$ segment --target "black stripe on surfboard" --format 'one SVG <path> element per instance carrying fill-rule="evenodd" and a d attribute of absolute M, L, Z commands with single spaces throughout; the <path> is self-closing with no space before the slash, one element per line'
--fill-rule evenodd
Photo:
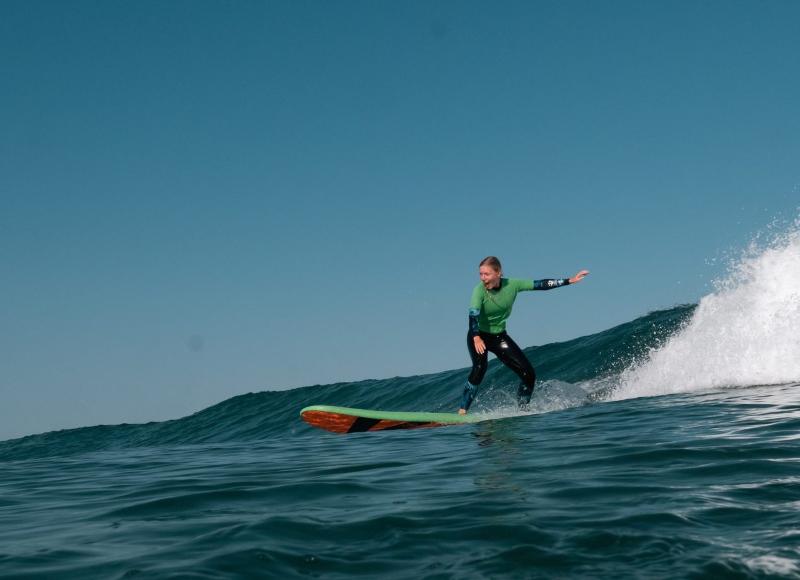
<path fill-rule="evenodd" d="M 362 417 L 357 417 L 353 423 L 347 431 L 347 433 L 363 432 L 368 431 L 377 424 L 386 420 L 384 419 L 373 419 Z M 421 426 L 430 425 L 431 423 L 400 422 L 400 423 L 379 430 L 396 430 L 409 429 L 411 425 Z"/>
<path fill-rule="evenodd" d="M 382 419 L 373 419 L 362 417 L 357 417 L 350 427 L 347 431 L 347 433 L 362 432 L 368 431 L 372 427 L 379 423 Z"/>

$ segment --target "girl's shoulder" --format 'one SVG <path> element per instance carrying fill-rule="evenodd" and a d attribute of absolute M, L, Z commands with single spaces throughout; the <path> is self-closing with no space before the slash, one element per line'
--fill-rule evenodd
<path fill-rule="evenodd" d="M 507 278 L 509 279 L 503 279 L 504 284 L 500 287 L 504 288 L 507 286 L 517 291 L 521 291 L 533 289 L 533 281 L 529 279 Z"/>

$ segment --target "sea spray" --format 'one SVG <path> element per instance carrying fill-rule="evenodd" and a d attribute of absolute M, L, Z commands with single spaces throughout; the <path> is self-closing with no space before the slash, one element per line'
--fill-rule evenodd
<path fill-rule="evenodd" d="M 663 344 L 652 348 L 642 363 L 632 365 L 620 374 L 618 385 L 609 398 L 616 400 L 713 388 L 789 383 L 800 380 L 800 223 L 795 222 L 789 230 L 774 236 L 766 243 L 753 242 L 739 258 L 731 263 L 727 275 L 715 284 L 715 291 L 703 298 L 686 324 Z"/>

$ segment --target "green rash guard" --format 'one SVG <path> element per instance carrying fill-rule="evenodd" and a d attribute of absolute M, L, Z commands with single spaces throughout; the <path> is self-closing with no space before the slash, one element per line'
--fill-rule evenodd
<path fill-rule="evenodd" d="M 517 294 L 522 291 L 547 290 L 569 284 L 569 279 L 548 279 L 538 280 L 502 278 L 499 288 L 486 290 L 482 283 L 478 283 L 473 290 L 469 311 L 470 321 L 470 333 L 474 335 L 480 332 L 498 334 L 505 331 L 507 321 L 511 313 Z"/>

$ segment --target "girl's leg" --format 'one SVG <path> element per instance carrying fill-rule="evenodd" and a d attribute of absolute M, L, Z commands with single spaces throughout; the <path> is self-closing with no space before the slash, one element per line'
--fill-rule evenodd
<path fill-rule="evenodd" d="M 533 392 L 536 379 L 536 374 L 533 366 L 516 343 L 507 335 L 507 334 L 502 333 L 499 338 L 492 351 L 500 360 L 520 377 L 521 381 L 518 390 L 518 404 L 520 408 L 526 408 L 531 398 Z"/>
<path fill-rule="evenodd" d="M 472 362 L 472 369 L 465 385 L 460 409 L 467 411 L 475 396 L 478 385 L 482 382 L 488 366 L 488 348 L 483 354 L 479 354 L 475 349 L 472 336 L 468 335 L 467 340 L 468 348 Z"/>

